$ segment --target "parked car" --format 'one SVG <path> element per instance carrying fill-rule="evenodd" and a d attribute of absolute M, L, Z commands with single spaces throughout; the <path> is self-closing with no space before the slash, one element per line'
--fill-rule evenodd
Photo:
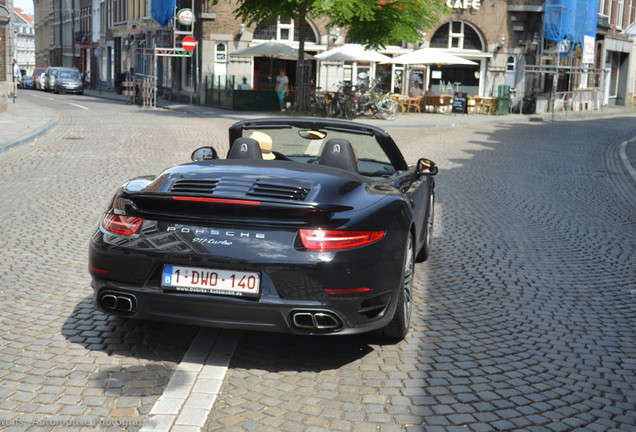
<path fill-rule="evenodd" d="M 53 91 L 55 87 L 55 73 L 59 67 L 48 67 L 45 73 L 45 81 L 44 90 L 47 91 Z"/>
<path fill-rule="evenodd" d="M 55 77 L 54 93 L 64 92 L 82 94 L 84 89 L 81 75 L 78 69 L 74 68 L 67 68 L 61 67 L 56 70 L 54 75 Z"/>
<path fill-rule="evenodd" d="M 119 316 L 240 329 L 274 331 L 308 335 L 353 334 L 377 330 L 381 338 L 402 339 L 409 329 L 413 296 L 414 263 L 426 259 L 431 252 L 436 164 L 424 158 L 409 167 L 394 140 L 383 129 L 368 125 L 330 119 L 294 118 L 268 118 L 238 122 L 229 128 L 230 149 L 226 159 L 219 159 L 213 147 L 202 147 L 192 152 L 192 162 L 170 168 L 156 176 L 137 177 L 124 184 L 116 193 L 90 241 L 89 265 L 96 308 Z"/>
<path fill-rule="evenodd" d="M 45 85 L 45 76 L 46 68 L 35 67 L 33 74 L 33 88 L 37 90 L 43 90 Z"/>
<path fill-rule="evenodd" d="M 33 77 L 30 75 L 27 75 L 23 76 L 20 82 L 19 87 L 22 89 L 33 89 Z"/>

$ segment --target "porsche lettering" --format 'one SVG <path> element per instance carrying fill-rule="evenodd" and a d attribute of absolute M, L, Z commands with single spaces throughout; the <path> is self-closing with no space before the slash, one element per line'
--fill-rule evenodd
<path fill-rule="evenodd" d="M 248 238 L 265 239 L 265 234 L 263 233 L 239 232 L 241 231 L 223 230 L 210 229 L 181 227 L 170 226 L 165 230 L 168 232 L 194 233 L 195 235 L 200 236 L 206 235 L 211 236 L 219 236 L 244 238 Z"/>

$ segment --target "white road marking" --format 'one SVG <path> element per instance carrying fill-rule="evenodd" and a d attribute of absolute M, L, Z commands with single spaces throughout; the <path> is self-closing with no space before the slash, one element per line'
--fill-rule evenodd
<path fill-rule="evenodd" d="M 81 108 L 82 109 L 89 110 L 89 108 L 78 104 L 72 103 L 70 103 L 70 105 Z"/>
<path fill-rule="evenodd" d="M 167 431 L 175 428 L 201 431 L 205 424 L 222 385 L 229 363 L 241 336 L 241 332 L 202 327 L 198 333 L 177 369 L 173 374 L 162 395 L 158 398 L 150 412 L 140 432 Z"/>

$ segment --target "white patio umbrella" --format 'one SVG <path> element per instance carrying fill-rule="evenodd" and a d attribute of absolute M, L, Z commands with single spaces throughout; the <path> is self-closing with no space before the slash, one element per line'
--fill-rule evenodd
<path fill-rule="evenodd" d="M 391 59 L 390 63 L 411 65 L 416 64 L 420 64 L 424 65 L 431 64 L 458 65 L 477 65 L 477 63 L 452 54 L 440 49 L 430 48 L 423 48 Z"/>
<path fill-rule="evenodd" d="M 364 46 L 357 44 L 346 44 L 340 47 L 332 49 L 316 55 L 315 58 L 324 61 L 357 61 L 380 62 L 390 62 L 391 58 L 375 51 L 365 49 Z"/>
<path fill-rule="evenodd" d="M 237 56 L 260 57 L 267 57 L 288 60 L 296 60 L 299 56 L 298 50 L 286 44 L 272 40 L 256 45 L 255 45 L 232 52 L 230 55 Z M 306 53 L 305 58 L 308 57 Z"/>
<path fill-rule="evenodd" d="M 270 58 L 270 80 L 272 80 L 273 74 L 273 59 L 292 60 L 297 60 L 299 56 L 298 50 L 286 44 L 272 40 L 256 45 L 255 45 L 232 52 L 230 55 L 235 56 L 260 57 L 266 57 Z M 306 60 L 314 58 L 305 52 L 304 58 Z"/>

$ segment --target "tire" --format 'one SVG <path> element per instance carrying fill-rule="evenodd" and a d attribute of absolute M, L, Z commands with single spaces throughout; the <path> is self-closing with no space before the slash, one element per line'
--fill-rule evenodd
<path fill-rule="evenodd" d="M 355 101 L 352 99 L 347 99 L 344 106 L 344 114 L 347 119 L 351 120 L 355 118 L 356 116 L 357 111 L 357 107 Z"/>
<path fill-rule="evenodd" d="M 413 236 L 409 233 L 406 245 L 401 279 L 397 297 L 397 303 L 394 316 L 391 321 L 386 327 L 382 328 L 377 331 L 380 337 L 390 339 L 396 341 L 402 340 L 409 332 L 412 308 L 413 285 L 415 257 Z"/>
<path fill-rule="evenodd" d="M 424 234 L 424 243 L 422 247 L 418 253 L 416 257 L 416 262 L 422 262 L 429 258 L 431 254 L 432 248 L 433 234 L 434 212 L 434 194 L 435 193 L 431 192 L 427 212 L 427 216 L 423 226 Z"/>
<path fill-rule="evenodd" d="M 334 118 L 339 116 L 340 112 L 340 105 L 339 100 L 335 99 L 331 101 L 327 107 L 328 116 Z"/>

